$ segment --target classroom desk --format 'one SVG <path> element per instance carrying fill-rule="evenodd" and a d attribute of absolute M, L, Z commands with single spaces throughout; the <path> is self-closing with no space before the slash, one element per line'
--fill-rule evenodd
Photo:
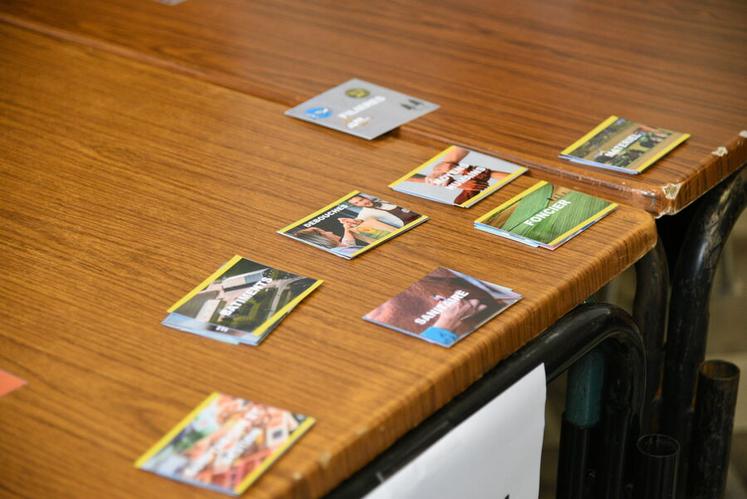
<path fill-rule="evenodd" d="M 6 0 L 0 7 L 0 19 L 82 44 L 97 47 L 290 106 L 355 76 L 439 103 L 443 108 L 391 134 L 414 141 L 454 142 L 530 166 L 567 185 L 649 211 L 657 217 L 679 213 L 732 175 L 726 193 L 743 200 L 744 183 L 733 175 L 747 160 L 747 30 L 747 2 L 728 0 L 707 4 L 693 0 L 678 2 L 599 2 L 595 0 L 534 0 L 519 2 L 457 1 L 437 2 L 347 2 L 343 8 L 338 2 L 190 0 L 172 7 L 149 1 L 105 0 L 91 3 L 76 1 Z M 690 133 L 691 138 L 639 176 L 633 176 L 575 165 L 557 158 L 559 152 L 612 113 L 648 124 Z M 668 347 L 664 402 L 664 428 L 685 446 L 689 431 L 683 413 L 691 410 L 697 367 L 704 357 L 708 320 L 692 320 L 683 310 L 698 318 L 707 318 L 709 285 L 683 297 L 673 295 Z M 694 238 L 680 239 L 664 231 L 676 289 L 694 282 L 710 283 L 720 251 L 732 225 L 725 222 L 713 232 L 726 234 L 716 242 Z M 723 221 L 736 219 L 744 203 L 725 205 L 722 197 L 711 196 L 710 206 L 693 211 L 723 214 Z M 685 216 L 678 219 L 690 225 L 692 234 L 703 234 L 708 218 Z M 694 258 L 676 262 L 678 249 Z M 297 128 L 314 127 L 305 123 L 294 123 Z"/>
<path fill-rule="evenodd" d="M 26 386 L 0 399 L 0 467 L 4 493 L 42 497 L 64 493 L 81 497 L 165 497 L 209 494 L 135 469 L 132 462 L 214 389 L 314 416 L 319 423 L 250 490 L 250 497 L 317 496 L 330 490 L 404 434 L 649 251 L 657 240 L 652 216 L 624 205 L 580 236 L 553 252 L 530 248 L 472 229 L 472 220 L 533 182 L 523 177 L 467 211 L 392 192 L 385 185 L 443 146 L 415 143 L 390 136 L 372 143 L 302 125 L 281 114 L 286 107 L 125 58 L 0 23 L 0 120 L 0 199 L 1 219 L 0 367 L 29 381 Z M 326 280 L 324 285 L 305 300 L 259 348 L 232 346 L 161 327 L 166 308 L 236 253 L 285 269 Z M 526 298 L 448 351 L 360 320 L 362 315 L 440 264 L 514 288 Z M 274 230 L 318 208 L 356 187 L 430 215 L 429 222 L 349 262 L 277 235 Z"/>
<path fill-rule="evenodd" d="M 439 103 L 443 108 L 396 131 L 402 137 L 426 137 L 466 145 L 543 170 L 570 185 L 584 184 L 601 195 L 660 215 L 677 213 L 747 161 L 747 100 L 747 30 L 747 4 L 737 0 L 706 4 L 692 0 L 666 3 L 630 2 L 614 4 L 588 0 L 489 2 L 482 0 L 433 2 L 339 2 L 192 0 L 170 7 L 153 1 L 103 0 L 95 2 L 7 0 L 0 5 L 0 19 L 81 43 L 106 49 L 290 106 L 355 76 Z M 634 177 L 571 164 L 557 158 L 559 152 L 611 114 L 692 134 L 691 138 L 643 174 Z M 297 122 L 293 128 L 313 126 Z"/>

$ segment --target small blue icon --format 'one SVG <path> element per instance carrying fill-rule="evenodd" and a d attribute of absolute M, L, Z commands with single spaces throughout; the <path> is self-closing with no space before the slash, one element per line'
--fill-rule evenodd
<path fill-rule="evenodd" d="M 323 107 L 315 107 L 305 110 L 304 114 L 311 118 L 316 119 L 321 119 L 330 117 L 332 115 L 332 111 L 330 108 L 321 106 Z"/>

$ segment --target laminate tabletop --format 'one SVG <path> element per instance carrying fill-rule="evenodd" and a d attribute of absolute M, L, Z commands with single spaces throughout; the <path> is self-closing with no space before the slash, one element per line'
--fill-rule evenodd
<path fill-rule="evenodd" d="M 96 2 L 21 0 L 7 0 L 0 4 L 0 19 L 180 71 L 290 107 L 336 84 L 358 77 L 438 103 L 442 109 L 401 128 L 400 136 L 421 136 L 473 147 L 509 160 L 522 161 L 572 185 L 589 185 L 600 194 L 659 215 L 677 213 L 747 161 L 747 18 L 747 3 L 738 0 L 710 2 L 601 2 L 594 0 L 536 0 L 517 2 L 476 0 L 437 2 L 412 1 L 378 2 L 289 1 L 193 0 L 170 6 L 153 1 L 101 0 Z M 612 114 L 650 125 L 690 133 L 691 138 L 642 174 L 634 176 L 575 165 L 557 158 L 560 151 Z"/>
<path fill-rule="evenodd" d="M 413 142 L 390 135 L 372 143 L 306 126 L 283 115 L 284 106 L 103 51 L 0 23 L 0 121 L 0 273 L 0 368 L 27 380 L 28 384 L 0 399 L 0 491 L 17 497 L 189 497 L 211 493 L 136 470 L 132 463 L 213 390 L 314 416 L 319 422 L 247 492 L 248 497 L 314 497 L 329 491 L 400 437 L 649 251 L 657 240 L 652 215 L 625 205 L 554 252 L 532 248 L 475 230 L 471 221 L 536 181 L 525 175 L 467 211 L 390 191 L 386 185 L 445 145 Z M 165 309 L 235 254 L 324 281 L 259 347 L 234 346 L 161 327 Z M 515 289 L 525 298 L 449 350 L 362 321 L 361 316 L 440 265 Z M 429 215 L 430 221 L 349 262 L 278 235 L 276 230 L 356 188 Z"/>

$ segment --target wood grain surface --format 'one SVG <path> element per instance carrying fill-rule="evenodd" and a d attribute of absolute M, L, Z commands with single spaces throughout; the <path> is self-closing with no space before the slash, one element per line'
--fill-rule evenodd
<path fill-rule="evenodd" d="M 534 182 L 525 176 L 467 211 L 392 192 L 385 185 L 444 146 L 416 144 L 390 135 L 372 143 L 306 126 L 283 115 L 284 106 L 124 58 L 0 23 L 0 152 L 0 367 L 29 381 L 26 386 L 0 399 L 0 495 L 15 497 L 188 497 L 214 494 L 136 470 L 132 462 L 213 390 L 278 406 L 316 417 L 319 423 L 248 491 L 248 497 L 313 497 L 325 493 L 505 358 L 646 253 L 655 243 L 656 231 L 650 214 L 624 206 L 555 252 L 531 248 L 472 229 L 472 220 Z M 234 254 L 327 281 L 289 316 L 259 348 L 232 346 L 161 327 L 166 308 Z M 449 350 L 361 321 L 361 316 L 441 264 L 516 289 L 526 298 Z M 325 205 L 355 187 L 429 215 L 432 220 L 352 261 L 346 261 L 275 234 L 276 229 Z"/>
<path fill-rule="evenodd" d="M 441 109 L 396 131 L 399 136 L 423 136 L 474 147 L 510 160 L 522 161 L 572 185 L 588 184 L 601 194 L 660 215 L 679 211 L 747 161 L 747 117 L 747 3 L 739 1 L 600 2 L 596 0 L 536 0 L 519 2 L 474 0 L 365 2 L 299 1 L 189 0 L 175 7 L 151 1 L 105 0 L 86 2 L 79 0 L 6 0 L 0 4 L 1 19 L 173 69 L 288 106 L 294 105 L 351 77 L 359 77 L 441 104 Z M 611 114 L 692 134 L 690 139 L 641 175 L 633 176 L 574 165 L 556 158 L 561 150 Z"/>

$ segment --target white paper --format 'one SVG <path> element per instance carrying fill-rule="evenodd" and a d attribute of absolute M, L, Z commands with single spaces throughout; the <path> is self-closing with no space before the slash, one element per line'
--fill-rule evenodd
<path fill-rule="evenodd" d="M 544 365 L 541 365 L 467 419 L 369 494 L 365 499 L 437 499 L 444 498 L 537 499 L 539 494 L 540 464 L 544 425 L 546 386 Z"/>

